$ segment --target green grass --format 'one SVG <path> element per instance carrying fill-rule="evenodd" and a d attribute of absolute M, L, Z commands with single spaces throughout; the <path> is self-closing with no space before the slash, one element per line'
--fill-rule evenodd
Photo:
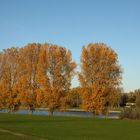
<path fill-rule="evenodd" d="M 40 138 L 39 137 L 48 139 L 49 140 L 140 140 L 140 121 L 121 120 L 109 119 L 99 119 L 91 118 L 69 117 L 55 117 L 36 115 L 18 115 L 4 114 L 0 114 L 0 128 L 3 129 L 9 130 L 13 132 L 22 133 L 30 136 L 25 138 L 19 136 L 15 136 L 4 132 L 0 132 L 0 140 L 37 140 Z"/>

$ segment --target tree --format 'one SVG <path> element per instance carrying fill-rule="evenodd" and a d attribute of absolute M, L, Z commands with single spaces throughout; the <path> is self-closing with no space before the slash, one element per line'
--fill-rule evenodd
<path fill-rule="evenodd" d="M 18 94 L 16 90 L 16 86 L 18 82 L 19 78 L 19 67 L 18 63 L 19 57 L 19 49 L 15 48 L 11 48 L 3 51 L 1 55 L 1 71 L 0 80 L 1 96 L 1 104 L 5 107 L 9 109 L 10 111 L 15 110 L 19 107 L 20 103 L 18 96 Z"/>
<path fill-rule="evenodd" d="M 81 72 L 79 73 L 79 77 L 80 83 L 83 88 L 85 88 L 83 95 L 82 101 L 83 103 L 83 107 L 89 111 L 94 112 L 92 113 L 106 112 L 106 111 L 108 104 L 108 96 L 111 91 L 111 89 L 117 88 L 119 86 L 121 79 L 121 69 L 119 64 L 118 66 L 118 57 L 114 50 L 110 48 L 106 45 L 102 43 L 96 43 L 94 44 L 90 44 L 87 46 L 82 48 L 81 61 Z"/>
<path fill-rule="evenodd" d="M 74 88 L 70 89 L 67 97 L 68 99 L 68 103 L 69 107 L 73 108 L 74 107 L 80 107 L 81 103 L 81 88 L 79 87 Z"/>
<path fill-rule="evenodd" d="M 136 101 L 136 96 L 135 92 L 129 92 L 128 95 L 128 102 L 131 103 L 135 103 Z"/>
<path fill-rule="evenodd" d="M 4 107 L 5 105 L 5 100 L 3 92 L 2 79 L 3 74 L 4 70 L 5 60 L 5 56 L 3 52 L 0 52 L 0 107 Z M 4 87 L 4 89 L 5 89 L 5 88 Z"/>
<path fill-rule="evenodd" d="M 20 66 L 20 73 L 22 73 L 22 77 L 21 75 L 18 85 L 18 91 L 20 91 L 20 100 L 23 106 L 25 106 L 29 108 L 29 110 L 33 111 L 37 105 L 37 94 L 39 86 L 38 77 L 38 72 L 39 66 L 38 68 L 39 60 L 39 56 L 40 52 L 41 44 L 31 43 L 33 44 L 29 44 L 20 50 L 20 62 L 19 60 Z"/>
<path fill-rule="evenodd" d="M 120 103 L 121 108 L 122 107 L 126 106 L 126 104 L 128 101 L 128 94 L 127 93 L 123 93 L 121 96 Z"/>
<path fill-rule="evenodd" d="M 42 81 L 40 85 L 42 90 L 40 93 L 41 97 L 44 96 L 46 105 L 49 109 L 50 113 L 53 114 L 53 113 L 56 109 L 60 109 L 64 108 L 66 101 L 66 94 L 68 91 L 71 85 L 71 80 L 74 75 L 74 70 L 76 66 L 75 62 L 74 62 L 71 57 L 71 53 L 68 49 L 68 51 L 63 47 L 58 46 L 56 45 L 48 44 L 44 44 L 43 47 L 43 49 L 41 53 L 40 62 L 40 71 L 42 72 L 38 72 L 42 75 L 40 81 Z"/>

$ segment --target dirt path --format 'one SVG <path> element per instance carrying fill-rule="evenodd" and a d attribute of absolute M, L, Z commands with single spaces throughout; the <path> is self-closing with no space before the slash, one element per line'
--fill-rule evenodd
<path fill-rule="evenodd" d="M 26 137 L 34 139 L 32 138 L 35 138 L 39 140 L 47 140 L 49 139 L 42 138 L 38 136 L 29 135 L 27 134 L 19 133 L 8 130 L 0 128 L 0 132 L 7 133 L 12 135 L 26 138 Z"/>

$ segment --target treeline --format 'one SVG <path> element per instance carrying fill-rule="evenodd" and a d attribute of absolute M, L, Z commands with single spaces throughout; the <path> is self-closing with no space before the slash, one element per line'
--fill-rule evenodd
<path fill-rule="evenodd" d="M 110 90 L 110 92 L 108 94 L 108 100 L 106 97 L 106 103 L 107 101 L 106 105 L 107 109 L 120 109 L 118 108 L 126 106 L 126 102 L 127 101 L 123 100 L 124 96 L 123 90 L 120 88 L 117 89 L 116 87 L 116 89 L 112 90 L 114 89 Z M 68 101 L 67 106 L 70 108 L 84 108 L 84 106 L 82 102 L 83 99 L 82 98 L 85 89 L 81 87 L 76 87 L 71 89 L 70 90 L 68 96 Z M 124 106 L 121 105 L 124 104 Z"/>
<path fill-rule="evenodd" d="M 132 92 L 125 93 L 122 88 L 117 88 L 119 89 L 115 89 L 111 91 L 110 90 L 110 95 L 112 96 L 108 96 L 108 100 L 111 102 L 108 102 L 108 108 L 112 109 L 123 108 L 130 104 L 131 106 L 131 103 L 133 107 L 139 106 L 140 109 L 140 89 L 138 89 Z M 82 94 L 83 90 L 82 87 L 76 87 L 71 89 L 70 88 L 68 104 L 70 108 L 78 108 L 82 107 Z"/>
<path fill-rule="evenodd" d="M 128 103 L 135 103 L 140 102 L 139 95 L 140 97 L 140 89 L 139 89 L 126 93 L 124 93 L 121 97 L 121 103 L 122 101 L 121 105 L 124 106 Z M 138 102 L 138 100 L 139 100 L 139 101 Z"/>
<path fill-rule="evenodd" d="M 74 104 L 81 104 L 81 107 L 95 114 L 101 112 L 103 113 L 107 111 L 108 106 L 110 105 L 113 98 L 118 99 L 118 91 L 121 80 L 122 71 L 118 62 L 118 57 L 115 51 L 109 47 L 105 44 L 101 43 L 90 44 L 82 48 L 81 58 L 80 60 L 81 72 L 75 72 L 76 64 L 72 58 L 71 51 L 63 47 L 57 45 L 49 44 L 38 44 L 34 43 L 26 45 L 22 48 L 12 48 L 6 49 L 0 52 L 0 107 L 9 109 L 11 111 L 19 109 L 20 106 L 26 107 L 30 110 L 33 110 L 37 107 L 47 107 L 52 114 L 56 110 L 65 110 L 69 106 L 71 106 L 72 102 L 75 100 Z M 80 83 L 79 93 L 74 95 L 71 86 L 71 81 L 74 75 L 77 75 L 79 79 Z M 79 98 L 79 100 L 76 99 Z"/>

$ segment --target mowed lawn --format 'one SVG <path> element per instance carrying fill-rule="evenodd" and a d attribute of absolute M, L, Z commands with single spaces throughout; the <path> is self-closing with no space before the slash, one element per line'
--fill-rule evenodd
<path fill-rule="evenodd" d="M 0 114 L 0 140 L 43 140 L 43 138 L 47 140 L 140 140 L 140 121 L 123 120 L 109 119 L 98 119 L 92 118 L 70 117 L 63 117 L 36 115 L 22 115 L 4 114 Z M 14 133 L 22 134 L 24 135 L 17 135 Z M 3 130 L 9 131 L 7 132 L 3 132 Z"/>

